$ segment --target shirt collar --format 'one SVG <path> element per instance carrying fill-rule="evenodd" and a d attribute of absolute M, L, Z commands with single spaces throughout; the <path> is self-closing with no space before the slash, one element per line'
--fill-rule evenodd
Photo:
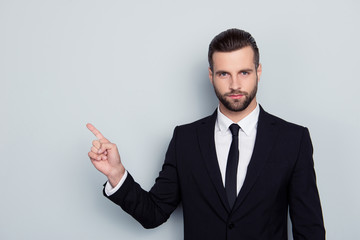
<path fill-rule="evenodd" d="M 256 108 L 249 114 L 244 118 L 237 123 L 241 128 L 241 129 L 246 135 L 250 135 L 253 130 L 256 129 L 258 121 L 259 114 L 260 110 L 259 105 L 257 102 Z M 234 123 L 227 117 L 222 113 L 220 111 L 219 106 L 217 109 L 217 118 L 216 122 L 217 130 L 223 134 L 227 133 L 229 126 Z"/>

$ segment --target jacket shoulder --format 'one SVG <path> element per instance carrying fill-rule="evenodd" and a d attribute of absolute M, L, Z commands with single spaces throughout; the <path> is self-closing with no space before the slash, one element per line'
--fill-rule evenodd
<path fill-rule="evenodd" d="M 185 131 L 188 130 L 193 130 L 197 128 L 202 125 L 211 124 L 213 124 L 214 126 L 216 119 L 216 110 L 213 114 L 200 119 L 194 121 L 190 123 L 183 124 L 176 127 L 177 130 Z"/>
<path fill-rule="evenodd" d="M 292 135 L 294 134 L 298 136 L 302 136 L 305 132 L 309 132 L 307 128 L 304 126 L 291 122 L 290 122 L 279 117 L 266 112 L 263 109 L 260 113 L 258 126 L 263 124 L 266 123 L 271 123 L 271 125 L 275 125 L 280 131 L 282 133 L 287 135 L 288 134 Z"/>
<path fill-rule="evenodd" d="M 261 108 L 260 116 L 259 117 L 259 121 L 264 120 L 266 120 L 280 125 L 285 127 L 297 129 L 304 129 L 305 127 L 295 123 L 284 120 L 284 119 L 269 113 L 265 111 Z"/>

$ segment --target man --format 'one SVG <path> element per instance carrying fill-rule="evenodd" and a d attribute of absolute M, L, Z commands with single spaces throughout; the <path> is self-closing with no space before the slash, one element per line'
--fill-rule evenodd
<path fill-rule="evenodd" d="M 116 145 L 110 142 L 91 124 L 87 125 L 99 140 L 94 140 L 89 156 L 95 167 L 107 176 L 108 180 L 103 193 L 112 201 L 120 206 L 137 220 L 146 228 L 153 228 L 165 222 L 176 207 L 182 201 L 184 220 L 184 239 L 257 239 L 261 240 L 276 239 L 287 239 L 287 215 L 289 210 L 293 226 L 293 239 L 325 239 L 325 232 L 313 165 L 311 140 L 307 129 L 285 121 L 267 113 L 259 106 L 256 100 L 257 88 L 262 69 L 259 59 L 259 52 L 254 38 L 244 30 L 230 29 L 216 36 L 210 44 L 208 57 L 209 63 L 209 77 L 219 101 L 219 107 L 212 115 L 187 125 L 176 127 L 166 155 L 162 170 L 150 192 L 143 191 L 122 165 Z"/>

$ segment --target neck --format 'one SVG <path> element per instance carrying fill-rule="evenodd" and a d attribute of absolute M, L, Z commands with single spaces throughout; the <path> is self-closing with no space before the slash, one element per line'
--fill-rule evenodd
<path fill-rule="evenodd" d="M 232 121 L 235 123 L 239 122 L 240 121 L 247 116 L 256 108 L 257 104 L 256 99 L 254 98 L 247 108 L 241 111 L 232 111 L 228 109 L 223 105 L 222 105 L 220 101 L 219 109 L 220 107 L 220 112 L 222 113 Z"/>

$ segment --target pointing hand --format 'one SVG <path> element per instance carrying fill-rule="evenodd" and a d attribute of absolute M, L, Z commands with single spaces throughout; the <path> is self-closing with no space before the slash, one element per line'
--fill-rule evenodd
<path fill-rule="evenodd" d="M 100 131 L 95 128 L 92 124 L 89 123 L 85 126 L 96 136 L 97 140 L 92 141 L 92 146 L 90 151 L 88 155 L 94 167 L 105 175 L 106 175 L 111 185 L 114 187 L 116 186 L 122 177 L 125 172 L 125 169 L 121 162 L 120 156 L 117 148 L 116 144 L 112 143 L 103 136 Z"/>

